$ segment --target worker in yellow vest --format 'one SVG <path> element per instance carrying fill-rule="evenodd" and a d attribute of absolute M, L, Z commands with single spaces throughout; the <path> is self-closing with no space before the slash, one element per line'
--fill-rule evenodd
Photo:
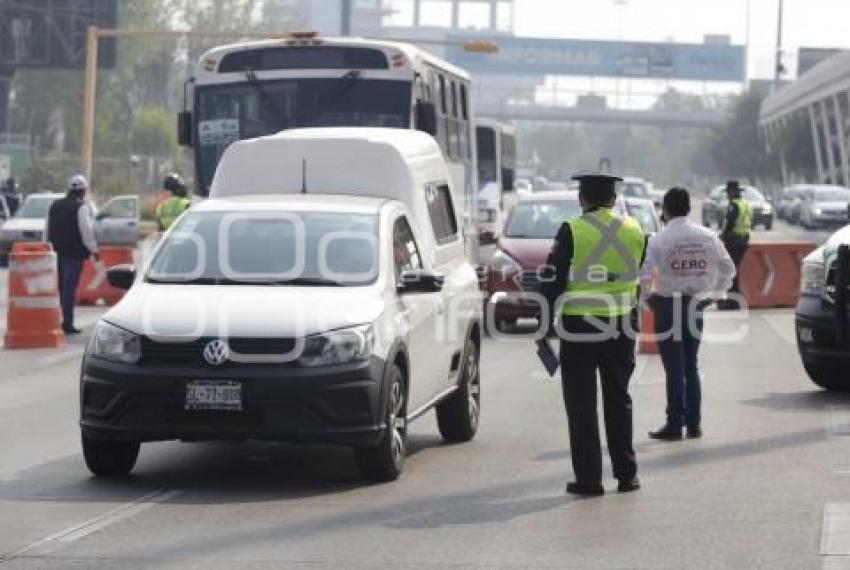
<path fill-rule="evenodd" d="M 718 308 L 725 310 L 735 310 L 740 309 L 740 290 L 739 286 L 740 264 L 747 250 L 752 226 L 752 208 L 749 202 L 743 197 L 739 182 L 731 179 L 727 184 L 726 189 L 729 203 L 720 237 L 735 265 L 736 273 L 730 290 L 732 294 L 730 298 L 718 304 Z"/>
<path fill-rule="evenodd" d="M 604 495 L 602 483 L 602 461 L 597 411 L 597 369 L 601 378 L 606 436 L 615 478 L 619 481 L 618 491 L 627 492 L 639 489 L 636 458 L 633 446 L 632 402 L 628 392 L 628 385 L 635 366 L 635 321 L 638 304 L 639 273 L 646 247 L 646 239 L 636 219 L 618 215 L 614 210 L 616 198 L 615 187 L 620 178 L 599 174 L 575 176 L 579 183 L 579 199 L 584 215 L 566 222 L 558 232 L 547 264 L 555 273 L 542 287 L 542 292 L 560 325 L 555 327 L 561 339 L 560 360 L 563 394 L 568 418 L 571 456 L 576 480 L 567 484 L 566 492 L 583 496 Z"/>
<path fill-rule="evenodd" d="M 179 216 L 190 207 L 191 203 L 187 196 L 187 189 L 181 177 L 178 174 L 172 173 L 166 176 L 163 182 L 163 188 L 167 191 L 171 193 L 172 196 L 160 202 L 156 207 L 156 218 L 160 231 L 164 231 L 168 229 Z"/>

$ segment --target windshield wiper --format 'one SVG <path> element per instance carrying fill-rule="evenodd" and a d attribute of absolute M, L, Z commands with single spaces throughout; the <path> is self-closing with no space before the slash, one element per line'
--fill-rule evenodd
<path fill-rule="evenodd" d="M 252 69 L 248 69 L 244 74 L 250 84 L 259 95 L 262 102 L 265 107 L 272 112 L 273 118 L 277 121 L 279 130 L 287 128 L 285 122 L 286 114 L 281 111 L 276 102 L 266 89 L 263 83 Z"/>
<path fill-rule="evenodd" d="M 361 70 L 353 69 L 345 73 L 341 78 L 344 82 L 338 94 L 326 105 L 324 110 L 315 115 L 312 122 L 313 125 L 317 125 L 317 120 L 323 117 L 332 111 L 336 109 L 337 105 L 348 93 L 361 76 Z"/>

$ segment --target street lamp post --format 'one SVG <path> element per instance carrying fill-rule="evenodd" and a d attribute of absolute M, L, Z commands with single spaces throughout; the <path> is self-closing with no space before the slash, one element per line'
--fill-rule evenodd
<path fill-rule="evenodd" d="M 785 71 L 785 68 L 782 59 L 783 54 L 782 51 L 783 15 L 784 9 L 784 0 L 778 0 L 778 15 L 777 30 L 776 53 L 776 61 L 774 79 L 774 89 L 778 89 L 781 78 Z"/>

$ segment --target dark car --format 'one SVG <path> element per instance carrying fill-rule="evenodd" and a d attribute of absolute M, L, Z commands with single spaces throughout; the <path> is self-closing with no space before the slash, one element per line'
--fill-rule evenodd
<path fill-rule="evenodd" d="M 712 189 L 702 206 L 702 222 L 705 227 L 715 226 L 721 229 L 725 220 L 725 215 L 728 205 L 728 201 L 724 186 L 719 186 Z M 752 227 L 762 226 L 767 230 L 772 230 L 774 213 L 771 205 L 760 191 L 751 186 L 744 186 L 742 190 L 742 197 L 749 202 L 752 207 Z"/>
<path fill-rule="evenodd" d="M 846 226 L 831 237 L 826 244 L 817 249 L 803 260 L 801 275 L 801 289 L 795 315 L 795 324 L 798 349 L 806 372 L 814 383 L 828 390 L 850 390 L 850 344 L 848 340 L 848 326 L 850 322 L 850 226 Z"/>

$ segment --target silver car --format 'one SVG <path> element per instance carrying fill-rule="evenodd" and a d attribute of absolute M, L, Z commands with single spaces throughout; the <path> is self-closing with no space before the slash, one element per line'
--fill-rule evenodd
<path fill-rule="evenodd" d="M 5 265 L 14 242 L 23 242 L 44 241 L 48 214 L 53 203 L 65 195 L 59 193 L 41 192 L 28 195 L 14 216 L 8 219 L 0 229 L 0 265 Z M 138 196 L 117 196 L 107 201 L 103 208 L 95 212 L 94 230 L 97 243 L 101 245 L 134 246 L 138 239 L 140 209 Z"/>
<path fill-rule="evenodd" d="M 850 203 L 850 189 L 844 187 L 831 185 L 818 185 L 809 187 L 810 191 L 806 193 L 800 207 L 800 224 L 809 229 L 836 227 L 843 226 L 848 222 L 848 203 Z"/>

